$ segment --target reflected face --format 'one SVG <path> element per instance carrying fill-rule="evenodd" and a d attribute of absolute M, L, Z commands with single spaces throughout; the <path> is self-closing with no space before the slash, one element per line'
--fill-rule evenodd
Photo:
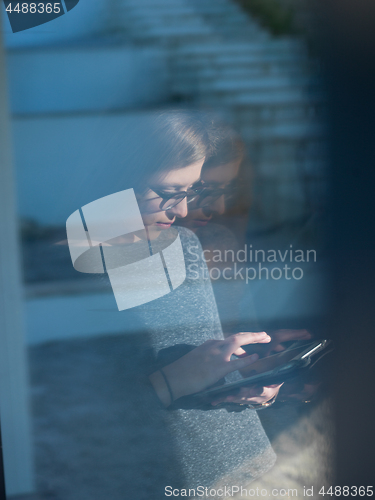
<path fill-rule="evenodd" d="M 199 199 L 193 200 L 189 205 L 189 212 L 187 216 L 183 221 L 183 225 L 194 231 L 200 227 L 205 226 L 211 219 L 215 215 L 220 215 L 224 214 L 226 209 L 225 200 L 225 194 L 216 199 L 212 203 L 199 209 Z M 242 159 L 240 159 L 235 162 L 207 169 L 203 169 L 201 178 L 203 183 L 207 188 L 215 190 L 218 189 L 229 189 L 237 177 Z"/>
<path fill-rule="evenodd" d="M 193 185 L 199 181 L 204 160 L 204 158 L 186 167 L 180 168 L 166 172 L 163 176 L 156 179 L 151 179 L 149 183 L 149 189 L 142 195 L 136 195 L 144 224 L 148 229 L 152 228 L 153 231 L 159 232 L 164 229 L 168 229 L 175 221 L 177 217 L 180 218 L 186 217 L 188 211 L 186 198 L 182 199 L 178 204 L 171 208 L 164 210 L 160 207 L 169 205 L 171 203 L 165 202 L 166 198 L 170 198 L 182 191 L 187 191 L 191 189 Z M 163 197 L 159 196 L 162 192 Z M 153 189 L 157 190 L 157 194 Z"/>

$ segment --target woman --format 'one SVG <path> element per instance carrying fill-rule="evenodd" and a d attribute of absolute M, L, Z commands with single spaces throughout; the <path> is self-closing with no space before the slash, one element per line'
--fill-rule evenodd
<path fill-rule="evenodd" d="M 245 157 L 245 146 L 243 142 L 233 129 L 216 117 L 213 117 L 211 135 L 213 145 L 211 153 L 205 160 L 201 175 L 201 179 L 203 188 L 200 194 L 189 206 L 189 213 L 183 220 L 179 221 L 179 225 L 189 228 L 194 232 L 201 232 L 200 240 L 205 233 L 204 229 L 213 217 L 222 216 L 228 209 L 228 205 L 238 208 L 241 202 L 245 201 L 248 205 L 241 211 L 247 214 L 250 194 L 250 186 L 245 177 L 242 165 Z M 243 172 L 239 181 L 240 168 Z M 241 199 L 246 195 L 246 200 Z M 240 185 L 243 189 L 239 190 Z M 247 177 L 249 168 L 247 170 Z"/>
<path fill-rule="evenodd" d="M 224 339 L 210 282 L 205 271 L 205 262 L 199 258 L 199 274 L 190 272 L 190 264 L 196 261 L 196 255 L 189 250 L 200 242 L 192 232 L 180 227 L 177 232 L 181 242 L 186 268 L 186 279 L 182 284 L 158 299 L 118 313 L 121 319 L 133 328 L 143 332 L 135 349 L 128 358 L 138 359 L 134 377 L 134 394 L 137 402 L 129 413 L 129 422 L 142 420 L 144 435 L 151 439 L 163 428 L 171 440 L 169 469 L 166 473 L 164 452 L 150 465 L 150 458 L 144 455 L 140 467 L 141 475 L 155 474 L 155 468 L 165 476 L 164 486 L 207 487 L 217 484 L 233 485 L 246 483 L 263 473 L 273 465 L 275 457 L 255 411 L 229 412 L 224 408 L 214 407 L 208 411 L 194 408 L 165 411 L 165 407 L 177 407 L 176 400 L 209 387 L 230 373 L 249 365 L 257 356 L 246 356 L 240 345 L 252 343 L 266 343 L 271 340 L 265 332 L 236 334 Z M 165 242 L 173 239 L 177 230 L 172 225 L 176 219 L 187 216 L 188 205 L 199 193 L 199 180 L 204 159 L 210 152 L 209 118 L 187 112 L 168 112 L 154 115 L 137 128 L 138 148 L 133 149 L 132 160 L 127 156 L 120 168 L 122 189 L 133 187 L 146 230 L 128 234 L 107 243 L 119 254 L 130 253 L 134 255 L 147 244 L 151 256 L 167 247 Z M 260 404 L 272 401 L 277 394 L 279 386 L 256 389 L 242 389 L 240 394 L 226 398 L 225 402 Z M 145 448 L 138 441 L 128 448 L 130 453 Z M 134 476 L 134 492 L 140 481 Z M 158 489 L 158 499 L 165 492 Z M 112 276 L 120 271 L 112 269 Z M 233 353 L 239 357 L 232 359 Z"/>

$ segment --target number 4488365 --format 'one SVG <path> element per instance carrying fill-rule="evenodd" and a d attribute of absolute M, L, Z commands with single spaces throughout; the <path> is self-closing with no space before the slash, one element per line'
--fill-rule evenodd
<path fill-rule="evenodd" d="M 334 486 L 336 487 L 330 486 L 326 491 L 324 485 L 319 491 L 319 495 L 326 496 L 324 495 L 337 496 L 358 496 L 362 497 L 367 496 L 373 496 L 373 486 L 359 486 L 361 487 L 354 486 L 348 487 L 350 486 Z"/>
<path fill-rule="evenodd" d="M 49 3 L 17 3 L 12 9 L 12 3 L 9 3 L 6 8 L 6 10 L 9 14 L 13 12 L 26 14 L 31 13 L 31 14 L 38 13 L 42 14 L 43 13 L 60 13 L 61 6 L 60 2 L 55 4 Z"/>

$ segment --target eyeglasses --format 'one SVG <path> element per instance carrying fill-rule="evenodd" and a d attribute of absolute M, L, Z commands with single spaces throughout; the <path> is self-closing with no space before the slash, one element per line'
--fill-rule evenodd
<path fill-rule="evenodd" d="M 165 211 L 169 210 L 179 204 L 182 200 L 187 199 L 187 204 L 191 203 L 194 200 L 199 196 L 203 189 L 202 185 L 191 189 L 187 191 L 181 191 L 174 193 L 167 193 L 152 187 L 151 188 L 158 196 L 158 197 L 162 198 L 162 202 L 160 203 L 159 207 L 161 211 Z"/>
<path fill-rule="evenodd" d="M 219 188 L 215 189 L 204 187 L 204 184 L 200 184 L 195 187 L 187 191 L 181 191 L 174 193 L 168 193 L 153 187 L 149 188 L 156 193 L 158 197 L 162 199 L 162 200 L 159 206 L 160 211 L 166 211 L 178 205 L 182 200 L 187 199 L 187 204 L 191 203 L 194 199 L 196 202 L 196 208 L 202 208 L 214 204 L 220 197 L 225 196 L 225 203 L 229 202 L 233 198 L 234 198 L 238 191 L 238 187 L 231 186 L 226 188 Z M 146 201 L 153 201 L 150 199 Z"/>
<path fill-rule="evenodd" d="M 238 194 L 239 188 L 234 186 L 230 186 L 232 187 L 212 189 L 208 188 L 201 188 L 201 191 L 198 196 L 199 198 L 197 201 L 197 208 L 203 208 L 213 204 L 220 198 L 223 196 L 225 197 L 225 201 L 226 203 L 232 199 Z"/>

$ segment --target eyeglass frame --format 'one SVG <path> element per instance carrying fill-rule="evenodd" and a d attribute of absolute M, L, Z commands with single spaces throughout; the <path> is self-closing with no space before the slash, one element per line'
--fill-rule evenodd
<path fill-rule="evenodd" d="M 187 204 L 206 193 L 206 197 L 211 196 L 215 197 L 211 202 L 204 204 L 199 204 L 197 208 L 203 208 L 210 205 L 210 204 L 218 199 L 222 196 L 230 193 L 234 193 L 237 189 L 233 187 L 229 188 L 218 188 L 214 189 L 206 187 L 204 184 L 199 186 L 188 191 L 181 191 L 174 193 L 167 193 L 161 190 L 156 189 L 153 187 L 149 187 L 155 194 L 163 200 L 159 205 L 160 211 L 167 211 L 176 206 L 187 197 L 191 196 L 191 198 L 187 200 Z M 180 198 L 177 202 L 172 204 L 162 208 L 162 204 L 167 202 L 168 200 L 176 197 Z M 153 198 L 145 201 L 151 201 L 156 198 Z"/>
<path fill-rule="evenodd" d="M 239 187 L 215 188 L 211 188 L 202 186 L 201 191 L 197 196 L 202 198 L 202 202 L 204 199 L 204 197 L 209 197 L 210 195 L 213 199 L 209 202 L 205 204 L 203 203 L 198 204 L 198 208 L 203 208 L 210 205 L 216 201 L 222 196 L 226 196 L 230 195 L 234 196 Z"/>
<path fill-rule="evenodd" d="M 149 188 L 159 196 L 162 200 L 159 206 L 161 211 L 166 211 L 171 209 L 178 205 L 182 201 L 186 198 L 191 197 L 191 198 L 187 200 L 187 204 L 188 204 L 197 198 L 203 190 L 203 186 L 199 186 L 188 191 L 179 191 L 175 193 L 167 193 L 163 191 L 154 188 L 153 186 Z M 180 198 L 177 202 L 167 206 L 166 207 L 162 206 L 163 203 L 167 203 L 169 199 Z M 145 201 L 151 201 L 151 199 Z"/>

